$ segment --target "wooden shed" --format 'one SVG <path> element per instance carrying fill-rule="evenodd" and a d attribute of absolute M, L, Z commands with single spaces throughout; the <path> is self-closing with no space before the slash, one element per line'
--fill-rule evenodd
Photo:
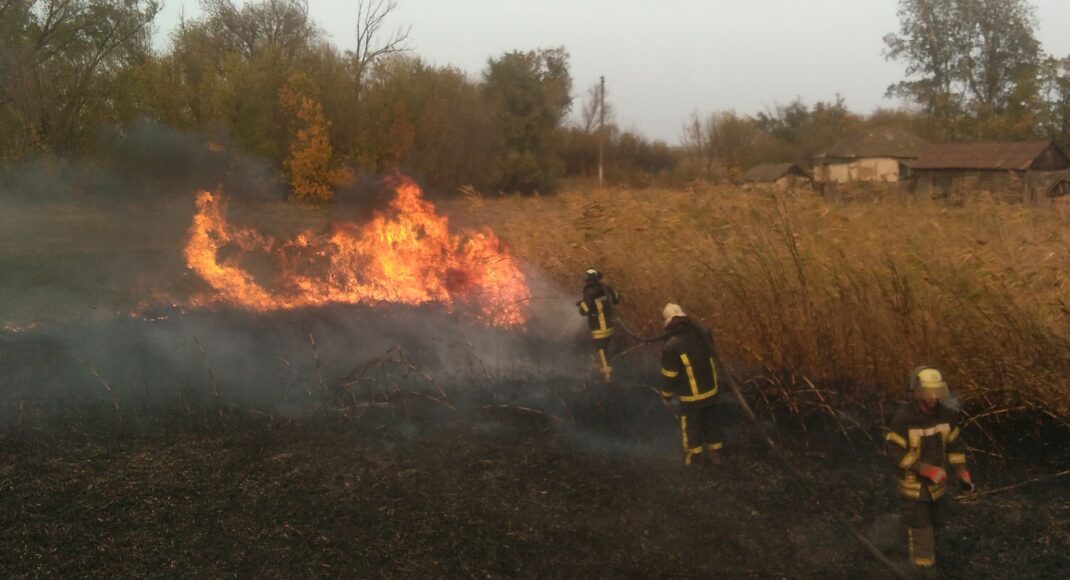
<path fill-rule="evenodd" d="M 814 157 L 814 181 L 821 184 L 830 183 L 873 182 L 895 183 L 904 178 L 905 164 L 917 159 L 929 143 L 907 131 L 892 127 L 877 127 L 856 132 Z"/>
<path fill-rule="evenodd" d="M 1070 172 L 1062 172 L 1054 176 L 1047 188 L 1046 197 L 1051 203 L 1062 206 L 1070 206 Z"/>
<path fill-rule="evenodd" d="M 763 163 L 750 168 L 743 176 L 744 183 L 767 185 L 782 190 L 799 187 L 809 187 L 811 180 L 809 174 L 795 164 L 791 163 Z"/>
<path fill-rule="evenodd" d="M 1054 179 L 1061 172 L 1070 169 L 1070 158 L 1053 142 L 1049 140 L 1026 142 L 985 142 L 932 145 L 913 164 L 916 194 L 958 202 L 975 192 L 987 191 L 1004 200 L 1043 203 L 1051 197 L 1049 193 Z"/>

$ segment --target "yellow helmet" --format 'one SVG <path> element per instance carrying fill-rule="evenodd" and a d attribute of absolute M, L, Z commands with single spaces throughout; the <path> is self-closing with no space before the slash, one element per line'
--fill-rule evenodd
<path fill-rule="evenodd" d="M 925 365 L 915 368 L 911 378 L 911 389 L 917 399 L 926 396 L 932 396 L 938 399 L 946 399 L 950 397 L 949 388 L 942 375 L 937 369 Z"/>

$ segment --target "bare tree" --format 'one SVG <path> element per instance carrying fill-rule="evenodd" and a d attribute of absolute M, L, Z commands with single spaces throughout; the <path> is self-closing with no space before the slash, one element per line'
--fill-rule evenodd
<path fill-rule="evenodd" d="M 356 70 L 356 80 L 359 88 L 370 67 L 378 60 L 386 56 L 409 50 L 405 43 L 409 36 L 411 27 L 398 28 L 383 39 L 382 35 L 386 19 L 397 7 L 396 0 L 359 0 L 356 33 L 357 48 L 352 54 Z"/>
<path fill-rule="evenodd" d="M 602 83 L 594 83 L 588 91 L 586 100 L 584 102 L 581 109 L 581 127 L 585 133 L 592 134 L 598 127 L 600 119 L 601 109 L 604 102 L 605 110 L 604 115 L 607 125 L 612 124 L 611 120 L 614 112 L 610 103 L 606 102 L 608 95 L 608 91 L 603 95 L 603 87 Z"/>

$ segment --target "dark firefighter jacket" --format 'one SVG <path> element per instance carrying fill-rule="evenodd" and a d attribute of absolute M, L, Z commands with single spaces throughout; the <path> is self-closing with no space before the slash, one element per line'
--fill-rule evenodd
<path fill-rule="evenodd" d="M 892 421 L 891 428 L 885 436 L 887 455 L 895 462 L 899 472 L 898 481 L 898 491 L 902 497 L 922 501 L 934 501 L 941 498 L 947 491 L 947 479 L 937 484 L 918 475 L 918 465 L 924 463 L 941 467 L 949 474 L 966 469 L 965 443 L 961 437 L 957 412 L 939 403 L 931 415 L 922 412 L 913 401 L 898 410 Z"/>
<path fill-rule="evenodd" d="M 614 325 L 613 314 L 614 306 L 620 302 L 620 296 L 612 287 L 598 282 L 586 283 L 583 292 L 583 298 L 577 305 L 581 314 L 587 316 L 591 334 L 594 339 L 607 338 L 613 334 Z"/>
<path fill-rule="evenodd" d="M 682 405 L 712 400 L 718 389 L 718 377 L 715 362 L 715 354 L 712 349 L 713 339 L 709 330 L 694 323 L 689 318 L 680 318 L 673 321 L 667 329 L 671 334 L 663 346 L 661 361 L 661 371 L 663 382 L 660 393 L 665 399 L 677 395 Z"/>

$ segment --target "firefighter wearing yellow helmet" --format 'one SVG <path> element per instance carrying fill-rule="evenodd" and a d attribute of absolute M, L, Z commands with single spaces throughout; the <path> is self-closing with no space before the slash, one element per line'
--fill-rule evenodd
<path fill-rule="evenodd" d="M 610 286 L 602 282 L 603 274 L 594 268 L 588 268 L 584 274 L 585 285 L 583 289 L 583 297 L 577 304 L 580 314 L 587 317 L 589 327 L 595 350 L 596 363 L 603 378 L 606 383 L 610 382 L 612 377 L 612 367 L 609 360 L 609 348 L 615 325 L 614 308 L 620 301 L 620 295 Z"/>
<path fill-rule="evenodd" d="M 720 463 L 719 452 L 723 445 L 719 435 L 715 409 L 716 395 L 718 391 L 718 375 L 712 333 L 687 316 L 678 304 L 668 303 L 662 313 L 668 337 L 662 348 L 661 365 L 662 385 L 659 392 L 667 405 L 675 395 L 679 401 L 679 417 L 685 465 L 703 464 L 709 466 Z"/>
<path fill-rule="evenodd" d="M 947 509 L 948 473 L 952 471 L 965 489 L 972 491 L 974 487 L 966 464 L 965 443 L 961 436 L 957 412 L 941 403 L 950 397 L 948 386 L 939 370 L 928 366 L 921 366 L 914 369 L 910 380 L 912 400 L 897 411 L 885 436 L 888 455 L 895 463 L 898 471 L 898 493 L 901 498 L 902 517 L 907 530 L 908 548 L 912 565 L 924 576 L 935 575 L 936 556 L 935 531 L 947 521 Z"/>

